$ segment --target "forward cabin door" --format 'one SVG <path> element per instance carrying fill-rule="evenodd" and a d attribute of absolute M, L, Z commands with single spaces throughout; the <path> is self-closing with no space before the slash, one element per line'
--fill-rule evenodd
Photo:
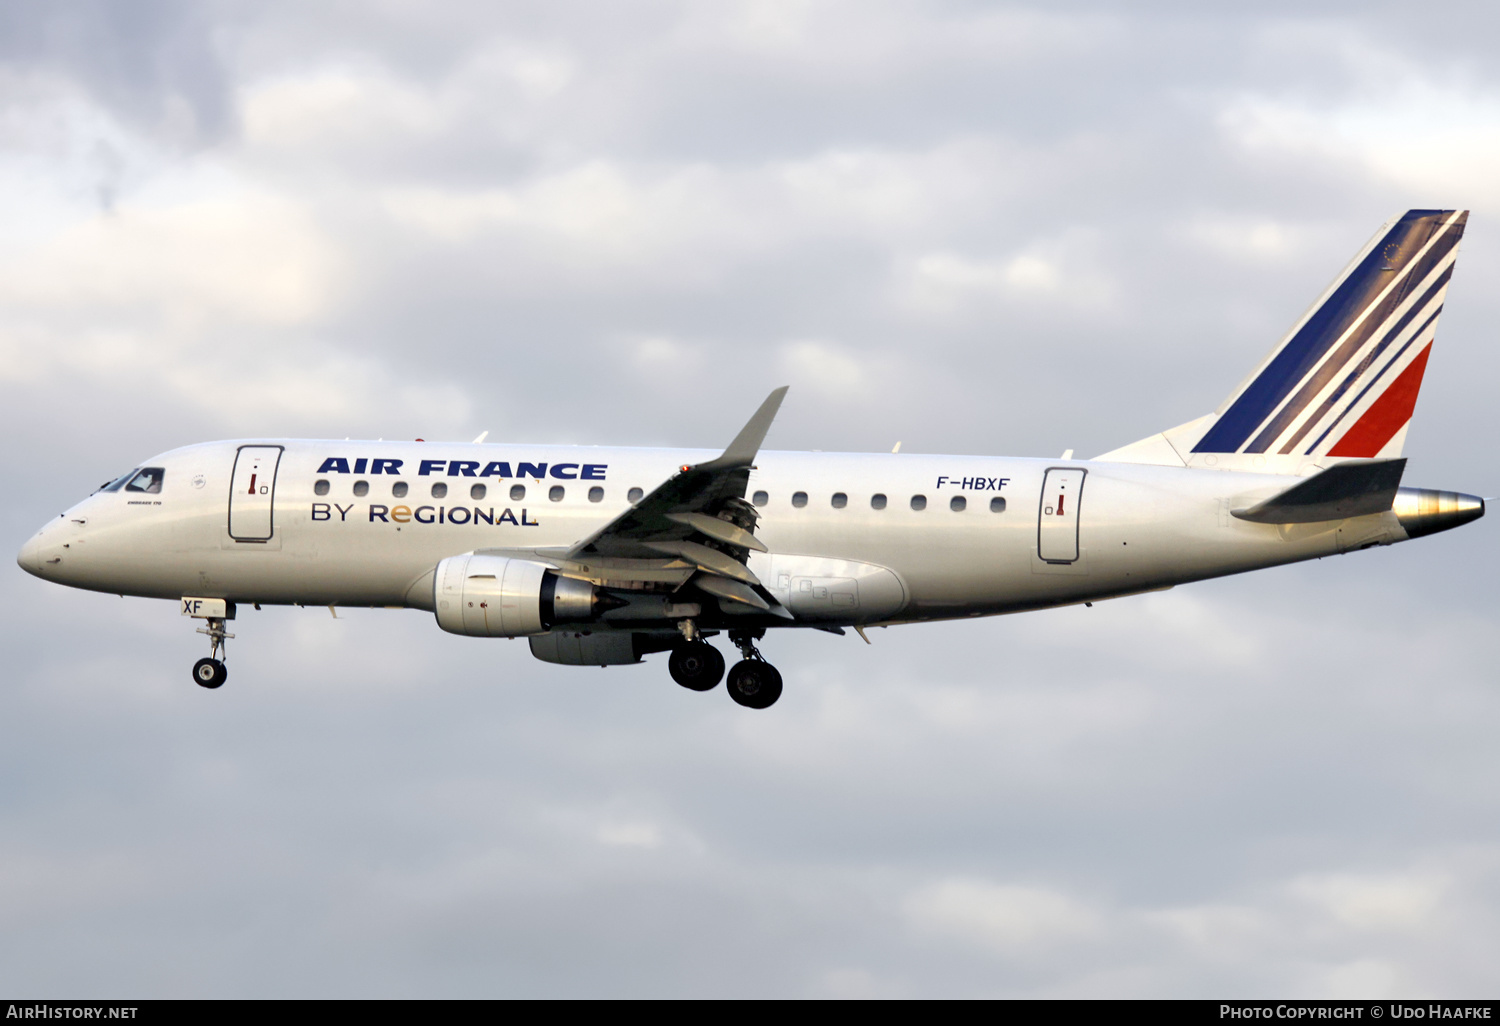
<path fill-rule="evenodd" d="M 228 532 L 233 541 L 247 543 L 265 543 L 272 539 L 274 530 L 273 509 L 277 469 L 283 450 L 281 446 L 242 446 L 238 450 L 233 471 L 229 503 Z"/>
<path fill-rule="evenodd" d="M 1074 563 L 1079 557 L 1079 513 L 1085 470 L 1070 468 L 1053 468 L 1046 471 L 1039 510 L 1038 549 L 1039 558 L 1050 563 Z"/>

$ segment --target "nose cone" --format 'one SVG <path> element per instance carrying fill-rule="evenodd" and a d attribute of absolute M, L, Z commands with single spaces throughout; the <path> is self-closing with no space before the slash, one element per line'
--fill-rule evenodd
<path fill-rule="evenodd" d="M 42 532 L 38 532 L 29 539 L 21 549 L 17 558 L 18 564 L 26 571 L 36 576 L 42 576 Z"/>
<path fill-rule="evenodd" d="M 47 523 L 27 541 L 18 554 L 17 563 L 25 570 L 33 575 L 49 581 L 59 581 L 65 550 L 69 547 L 64 543 L 73 539 L 66 529 L 69 525 L 60 518 Z"/>

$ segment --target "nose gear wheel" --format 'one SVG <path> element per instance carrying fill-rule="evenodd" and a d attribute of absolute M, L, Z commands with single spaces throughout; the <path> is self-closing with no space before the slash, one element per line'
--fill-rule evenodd
<path fill-rule="evenodd" d="M 235 636 L 225 631 L 225 620 L 221 618 L 208 618 L 206 627 L 198 628 L 197 632 L 208 636 L 211 644 L 210 656 L 197 661 L 193 666 L 192 675 L 194 682 L 207 689 L 216 689 L 223 685 L 227 678 L 227 668 L 224 661 L 219 658 L 221 651 L 227 659 L 227 640 Z"/>
<path fill-rule="evenodd" d="M 194 665 L 192 673 L 195 682 L 204 688 L 215 689 L 221 686 L 227 678 L 227 669 L 222 661 L 212 658 L 204 658 L 197 661 Z"/>

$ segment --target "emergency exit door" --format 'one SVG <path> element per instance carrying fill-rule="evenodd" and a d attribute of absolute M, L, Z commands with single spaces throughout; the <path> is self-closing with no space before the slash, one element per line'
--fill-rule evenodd
<path fill-rule="evenodd" d="M 238 450 L 233 471 L 229 505 L 228 530 L 230 537 L 239 542 L 267 542 L 273 536 L 273 508 L 277 468 L 283 451 L 281 446 L 243 446 Z"/>
<path fill-rule="evenodd" d="M 1079 558 L 1079 510 L 1085 470 L 1069 468 L 1053 468 L 1046 471 L 1039 510 L 1038 553 L 1041 560 L 1051 563 L 1073 563 Z"/>

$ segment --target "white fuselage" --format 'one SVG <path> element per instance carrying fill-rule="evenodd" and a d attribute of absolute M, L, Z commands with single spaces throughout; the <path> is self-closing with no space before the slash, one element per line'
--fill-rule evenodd
<path fill-rule="evenodd" d="M 143 464 L 164 470 L 159 492 L 100 491 L 44 527 L 24 548 L 20 561 L 29 571 L 59 583 L 113 593 L 162 598 L 203 595 L 243 602 L 432 607 L 432 571 L 440 559 L 475 550 L 568 547 L 628 509 L 634 488 L 648 493 L 685 465 L 702 463 L 716 454 L 701 450 L 244 439 L 174 449 Z M 747 491 L 762 516 L 755 535 L 769 550 L 749 563 L 769 589 L 806 590 L 805 612 L 824 581 L 868 579 L 863 596 L 797 618 L 808 622 L 856 624 L 976 616 L 1100 599 L 1407 539 L 1393 512 L 1300 526 L 1248 523 L 1229 514 L 1285 490 L 1287 476 L 1106 462 L 902 454 L 852 454 L 761 451 Z M 246 447 L 281 447 L 269 492 L 263 475 L 254 486 L 269 516 L 270 538 L 246 541 L 230 536 L 230 515 L 236 475 L 236 455 Z M 1077 550 L 1047 561 L 1047 529 Z M 1073 489 L 1060 515 L 1043 485 Z"/>

